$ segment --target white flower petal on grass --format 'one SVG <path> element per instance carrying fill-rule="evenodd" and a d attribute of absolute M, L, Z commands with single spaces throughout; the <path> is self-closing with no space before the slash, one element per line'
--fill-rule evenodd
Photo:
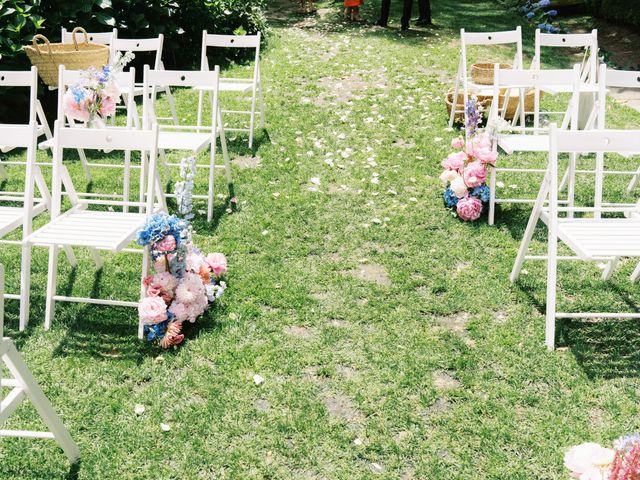
<path fill-rule="evenodd" d="M 418 201 L 416 197 L 411 197 L 410 196 L 409 201 L 413 202 L 417 202 Z"/>
<path fill-rule="evenodd" d="M 434 142 L 440 142 L 444 139 L 441 137 L 435 137 L 434 140 Z"/>
<path fill-rule="evenodd" d="M 264 230 L 260 233 L 264 236 L 266 236 L 269 232 L 268 230 Z"/>
<path fill-rule="evenodd" d="M 321 181 L 319 177 L 313 177 L 308 181 L 311 183 L 315 185 L 321 185 Z"/>
<path fill-rule="evenodd" d="M 372 222 L 376 224 L 381 224 L 382 222 L 383 221 L 378 218 L 374 218 L 373 217 Z"/>
<path fill-rule="evenodd" d="M 165 423 L 161 423 L 160 426 L 163 432 L 169 432 L 171 430 L 171 426 L 170 425 Z"/>
<path fill-rule="evenodd" d="M 355 438 L 353 442 L 356 446 L 360 446 L 363 445 L 364 442 L 363 441 L 361 438 Z"/>
<path fill-rule="evenodd" d="M 255 385 L 259 385 L 263 383 L 264 382 L 264 378 L 260 375 L 259 374 L 255 374 L 253 377 L 253 381 Z"/>
<path fill-rule="evenodd" d="M 276 198 L 280 196 L 280 193 L 279 192 L 275 192 L 271 194 Z"/>
<path fill-rule="evenodd" d="M 496 187 L 499 188 L 504 188 L 505 184 L 503 182 L 499 181 L 496 183 Z"/>
<path fill-rule="evenodd" d="M 378 177 L 374 177 L 371 179 L 371 183 L 374 184 L 379 184 L 379 179 Z"/>
<path fill-rule="evenodd" d="M 134 411 L 136 415 L 141 415 L 145 412 L 145 408 L 144 405 L 140 404 L 136 404 L 134 408 Z"/>

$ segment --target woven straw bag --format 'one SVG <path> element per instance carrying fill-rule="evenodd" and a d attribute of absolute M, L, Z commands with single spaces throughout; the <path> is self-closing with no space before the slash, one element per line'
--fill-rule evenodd
<path fill-rule="evenodd" d="M 494 69 L 494 63 L 474 63 L 471 68 L 471 75 L 473 82 L 477 84 L 488 85 L 493 85 Z M 511 64 L 501 63 L 499 69 L 510 69 L 512 68 Z"/>
<path fill-rule="evenodd" d="M 32 64 L 36 66 L 39 74 L 44 83 L 51 87 L 57 87 L 59 66 L 64 65 L 66 69 L 75 70 L 84 70 L 92 66 L 98 68 L 109 63 L 109 46 L 89 43 L 87 32 L 82 27 L 77 27 L 72 32 L 73 44 L 52 43 L 44 36 L 39 34 L 34 36 L 32 46 L 25 46 L 24 49 Z M 84 34 L 84 43 L 78 43 L 76 36 L 77 31 Z M 38 44 L 39 40 L 43 41 L 43 44 Z"/>

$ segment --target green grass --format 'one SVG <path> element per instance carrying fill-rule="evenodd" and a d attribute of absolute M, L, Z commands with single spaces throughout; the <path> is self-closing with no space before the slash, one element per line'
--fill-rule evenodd
<path fill-rule="evenodd" d="M 26 333 L 17 332 L 17 304 L 8 300 L 7 329 L 82 450 L 82 463 L 72 470 L 54 443 L 10 439 L 0 441 L 0 477 L 10 479 L 220 479 L 368 479 L 565 479 L 562 454 L 569 445 L 587 441 L 609 443 L 621 434 L 640 428 L 639 327 L 634 322 L 560 322 L 558 344 L 568 348 L 549 354 L 544 345 L 545 270 L 543 264 L 528 264 L 520 282 L 512 286 L 507 279 L 530 210 L 522 205 L 499 209 L 496 226 L 462 224 L 443 209 L 438 175 L 451 138 L 443 99 L 458 61 L 458 28 L 502 30 L 525 22 L 492 1 L 434 1 L 435 29 L 399 33 L 397 20 L 390 30 L 341 24 L 338 2 L 320 2 L 323 18 L 307 20 L 290 13 L 292 1 L 274 4 L 273 34 L 262 61 L 266 89 L 267 131 L 258 136 L 254 153 L 248 150 L 242 136 L 230 142 L 233 155 L 258 155 L 261 167 L 233 170 L 238 210 L 228 215 L 224 199 L 218 199 L 215 221 L 209 226 L 199 213 L 196 242 L 206 251 L 224 251 L 230 259 L 230 286 L 223 302 L 188 332 L 186 343 L 167 353 L 136 339 L 136 313 L 128 309 L 59 304 L 51 331 L 42 330 L 47 255 L 40 248 L 34 253 L 31 323 Z M 610 284 L 601 283 L 597 266 L 574 263 L 560 267 L 560 308 L 636 310 L 639 288 L 627 281 L 634 262 L 624 261 Z M 61 259 L 59 292 L 136 298 L 138 277 L 134 256 L 109 256 L 100 276 L 96 276 L 86 252 L 75 272 Z M 535 194 L 540 178 L 505 175 L 501 180 L 518 194 Z M 612 126 L 639 125 L 640 114 L 611 103 L 608 116 Z M 9 291 L 18 289 L 18 252 L 6 246 L 0 256 L 7 268 Z M 195 119 L 194 93 L 176 91 L 181 119 Z M 113 191 L 119 187 L 112 174 L 97 170 L 93 190 Z M 38 426 L 38 419 L 28 407 L 10 421 L 10 427 Z M 625 179 L 607 178 L 610 199 L 624 200 Z M 592 180 L 580 179 L 579 199 L 588 202 Z M 378 282 L 356 276 L 364 264 L 377 275 Z M 367 2 L 363 17 L 374 20 L 378 2 Z M 78 185 L 83 185 L 80 168 L 72 160 L 68 164 Z M 544 156 L 520 156 L 531 165 L 544 165 Z M 476 51 L 474 59 L 496 53 L 508 59 L 509 51 Z M 527 64 L 532 50 L 532 32 L 525 29 Z M 544 231 L 536 235 L 534 248 L 544 251 Z M 312 177 L 320 177 L 319 191 L 310 191 Z M 266 379 L 259 387 L 251 379 L 256 372 Z M 141 417 L 133 412 L 138 402 L 147 408 Z M 553 65 L 570 65 L 568 58 L 558 57 Z M 216 191 L 226 195 L 220 175 Z M 160 423 L 172 425 L 170 432 L 161 432 Z M 561 100 L 546 98 L 550 107 Z M 633 169 L 634 163 L 614 160 Z"/>

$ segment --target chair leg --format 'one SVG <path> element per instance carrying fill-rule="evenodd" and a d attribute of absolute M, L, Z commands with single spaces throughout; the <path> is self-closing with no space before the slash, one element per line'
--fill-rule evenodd
<path fill-rule="evenodd" d="M 58 261 L 58 251 L 59 247 L 57 245 L 53 245 L 49 247 L 48 275 L 46 296 L 45 313 L 45 319 L 44 326 L 45 330 L 49 330 L 51 326 L 51 322 L 54 314 L 55 302 L 54 297 L 56 294 L 56 286 Z"/>
<path fill-rule="evenodd" d="M 174 125 L 178 125 L 179 124 L 177 112 L 174 98 L 169 87 L 167 86 L 164 91 L 165 91 L 171 114 L 173 119 Z"/>
<path fill-rule="evenodd" d="M 632 282 L 636 282 L 638 278 L 639 276 L 640 278 L 640 261 L 636 266 L 630 277 L 630 281 Z"/>
<path fill-rule="evenodd" d="M 198 94 L 198 98 L 197 119 L 197 125 L 198 127 L 202 126 L 203 105 L 205 92 L 203 91 L 205 90 L 200 90 Z"/>
<path fill-rule="evenodd" d="M 457 100 L 459 92 L 459 71 L 456 76 L 454 87 L 454 91 L 453 96 L 452 105 L 449 122 L 448 126 L 451 128 L 453 127 L 457 106 Z"/>
<path fill-rule="evenodd" d="M 47 140 L 52 140 L 53 136 L 51 131 L 42 106 L 38 99 L 36 102 L 36 115 L 39 122 L 42 126 Z"/>
<path fill-rule="evenodd" d="M 547 266 L 547 288 L 546 311 L 545 343 L 549 351 L 553 351 L 555 347 L 556 297 L 557 263 L 557 240 L 554 235 L 553 241 L 549 243 Z"/>
<path fill-rule="evenodd" d="M 123 198 L 125 202 L 129 202 L 130 198 L 130 181 L 131 159 L 131 151 L 127 150 L 129 151 L 125 151 L 124 166 L 123 191 Z M 123 208 L 123 212 L 127 213 L 129 210 L 129 206 L 125 203 Z"/>
<path fill-rule="evenodd" d="M 210 160 L 208 176 L 208 182 L 207 205 L 207 221 L 211 223 L 213 216 L 214 194 L 215 168 L 217 141 L 217 137 L 214 132 L 214 137 L 211 143 L 210 150 Z"/>
<path fill-rule="evenodd" d="M 496 182 L 497 172 L 493 167 L 490 171 L 490 195 L 489 204 L 488 225 L 494 225 L 495 217 L 495 208 L 496 194 L 495 190 L 497 181 Z"/>
<path fill-rule="evenodd" d="M 29 320 L 30 299 L 31 257 L 31 245 L 27 244 L 22 247 L 21 273 L 20 288 L 20 302 L 19 325 L 19 330 L 24 332 Z"/>
<path fill-rule="evenodd" d="M 259 92 L 260 110 L 260 128 L 263 129 L 265 128 L 265 109 L 264 94 L 262 89 L 262 85 L 260 82 L 258 92 Z"/>
<path fill-rule="evenodd" d="M 145 247 L 142 258 L 141 283 L 141 298 L 144 298 L 146 294 L 146 290 L 144 284 L 144 280 L 148 273 L 150 260 L 149 255 L 149 248 Z M 139 319 L 138 328 L 138 338 L 143 340 L 144 332 L 144 325 L 143 321 Z"/>
<path fill-rule="evenodd" d="M 640 168 L 638 168 L 638 169 L 632 178 L 628 185 L 627 190 L 628 193 L 631 193 L 636 187 L 640 178 Z"/>
<path fill-rule="evenodd" d="M 218 120 L 220 140 L 223 154 L 223 158 L 225 166 L 225 173 L 226 179 L 228 184 L 231 185 L 233 181 L 232 176 L 230 158 L 227 145 L 226 136 L 222 120 L 222 115 L 220 111 L 218 113 Z"/>
<path fill-rule="evenodd" d="M 575 173 L 576 167 L 576 155 L 571 152 L 569 159 L 568 177 L 567 192 L 567 200 L 568 207 L 574 207 L 575 189 L 575 181 L 576 177 Z M 575 213 L 570 211 L 567 214 L 567 218 L 573 218 Z"/>
<path fill-rule="evenodd" d="M 255 123 L 256 98 L 256 88 L 254 87 L 253 91 L 251 107 L 250 115 L 249 130 L 249 148 L 253 148 L 253 143 Z"/>
<path fill-rule="evenodd" d="M 616 257 L 614 258 L 608 262 L 602 274 L 602 280 L 605 281 L 609 281 L 614 272 L 616 267 L 619 263 L 620 257 Z"/>

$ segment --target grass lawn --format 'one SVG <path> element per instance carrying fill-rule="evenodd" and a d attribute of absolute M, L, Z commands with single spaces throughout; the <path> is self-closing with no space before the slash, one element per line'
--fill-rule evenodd
<path fill-rule="evenodd" d="M 43 248 L 34 253 L 31 322 L 26 332 L 18 333 L 16 301 L 7 302 L 7 328 L 82 451 L 82 463 L 72 470 L 54 443 L 9 439 L 0 441 L 0 479 L 368 479 L 565 479 L 562 456 L 568 446 L 588 440 L 608 443 L 624 433 L 640 429 L 640 329 L 635 322 L 560 322 L 557 352 L 547 353 L 544 343 L 545 265 L 525 263 L 526 273 L 515 286 L 507 280 L 530 210 L 524 205 L 500 208 L 496 226 L 460 223 L 443 208 L 438 176 L 451 139 L 443 98 L 457 66 L 459 30 L 504 30 L 525 22 L 490 0 L 433 0 L 435 28 L 399 33 L 399 8 L 393 11 L 391 29 L 341 23 L 341 3 L 322 0 L 318 16 L 306 18 L 293 14 L 295 3 L 279 0 L 271 6 L 273 32 L 262 62 L 266 88 L 267 132 L 259 134 L 253 152 L 241 136 L 231 142 L 238 209 L 230 215 L 222 197 L 211 226 L 198 214 L 196 243 L 205 251 L 222 251 L 228 255 L 230 287 L 222 303 L 188 332 L 186 344 L 167 353 L 137 340 L 134 310 L 59 303 L 52 329 L 45 333 L 42 323 L 47 262 Z M 638 286 L 627 281 L 635 263 L 624 260 L 610 283 L 602 283 L 597 265 L 561 265 L 558 289 L 561 309 L 634 311 L 640 300 Z M 59 293 L 137 298 L 139 274 L 132 255 L 110 256 L 97 276 L 85 251 L 75 272 L 61 256 Z M 504 189 L 517 195 L 535 195 L 541 178 L 503 175 Z M 609 126 L 640 125 L 640 114 L 612 103 L 608 106 Z M 19 256 L 15 248 L 4 247 L 0 256 L 8 271 L 8 290 L 18 289 Z M 176 91 L 181 119 L 195 120 L 195 93 Z M 113 191 L 119 187 L 111 173 L 96 170 L 92 190 Z M 33 410 L 22 406 L 9 427 L 40 426 Z M 611 200 L 624 200 L 625 178 L 606 178 Z M 474 52 L 476 58 L 508 58 L 509 50 Z M 579 199 L 588 201 L 592 178 L 579 181 Z M 379 3 L 367 2 L 362 16 L 375 21 Z M 530 165 L 545 165 L 544 155 L 516 156 Z M 527 66 L 533 49 L 533 32 L 525 27 Z M 81 170 L 74 161 L 68 163 L 77 184 L 84 187 Z M 550 66 L 571 65 L 571 58 L 556 56 Z M 533 243 L 542 253 L 546 236 L 541 230 Z M 217 191 L 225 195 L 223 176 L 218 176 Z M 264 384 L 254 385 L 253 374 L 264 376 Z M 144 415 L 134 413 L 136 403 L 145 405 Z M 546 98 L 549 106 L 561 104 L 561 99 Z M 615 161 L 634 169 L 634 162 Z"/>

